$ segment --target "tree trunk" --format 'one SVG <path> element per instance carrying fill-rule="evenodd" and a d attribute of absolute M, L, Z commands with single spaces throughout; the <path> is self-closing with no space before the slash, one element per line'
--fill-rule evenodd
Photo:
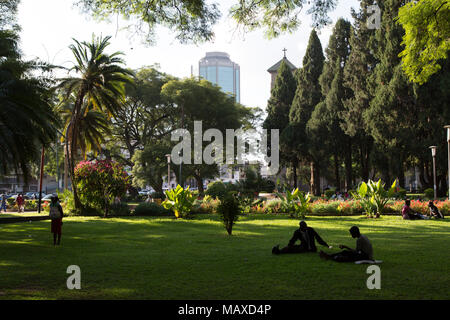
<path fill-rule="evenodd" d="M 297 187 L 297 164 L 296 162 L 298 161 L 293 160 L 292 163 L 293 176 L 294 184 L 293 188 L 296 189 Z"/>
<path fill-rule="evenodd" d="M 346 182 L 345 180 L 346 185 L 345 187 L 346 191 L 347 191 L 352 188 L 353 173 L 352 164 L 352 146 L 351 141 L 349 138 L 346 146 L 345 163 L 345 168 Z"/>
<path fill-rule="evenodd" d="M 318 195 L 320 195 L 320 171 L 318 165 L 313 161 L 311 161 L 310 164 L 310 172 L 311 176 L 310 181 L 310 193 L 317 196 Z"/>
<path fill-rule="evenodd" d="M 203 181 L 202 177 L 196 174 L 195 173 L 194 177 L 197 183 L 198 190 L 199 194 L 199 196 L 203 196 L 204 194 Z"/>
<path fill-rule="evenodd" d="M 337 154 L 335 151 L 334 156 L 334 161 L 335 179 L 336 191 L 340 191 L 340 182 L 339 165 L 339 159 Z"/>

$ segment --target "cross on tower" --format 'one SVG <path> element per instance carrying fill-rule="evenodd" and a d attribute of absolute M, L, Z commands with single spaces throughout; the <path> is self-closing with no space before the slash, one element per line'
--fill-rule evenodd
<path fill-rule="evenodd" d="M 285 47 L 282 51 L 284 52 L 284 58 L 286 58 L 286 53 L 287 49 Z"/>

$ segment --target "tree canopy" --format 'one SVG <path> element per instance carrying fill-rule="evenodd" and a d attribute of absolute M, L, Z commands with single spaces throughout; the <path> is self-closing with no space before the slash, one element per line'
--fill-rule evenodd
<path fill-rule="evenodd" d="M 422 0 L 408 3 L 399 9 L 398 20 L 404 29 L 403 43 L 405 47 L 401 53 L 403 70 L 411 81 L 420 84 L 427 82 L 431 75 L 440 70 L 444 60 L 447 59 L 450 48 L 450 1 L 446 0 Z"/>
<path fill-rule="evenodd" d="M 119 15 L 128 20 L 134 21 L 126 28 L 132 28 L 136 31 L 145 35 L 145 40 L 151 44 L 155 43 L 155 30 L 157 26 L 165 26 L 176 33 L 176 37 L 181 43 L 191 42 L 195 43 L 212 40 L 214 36 L 213 27 L 218 21 L 222 14 L 217 3 L 208 4 L 206 0 L 185 0 L 163 1 L 139 0 L 130 1 L 116 0 L 77 0 L 76 3 L 81 6 L 84 11 L 99 19 L 106 19 Z M 272 0 L 242 0 L 233 5 L 229 10 L 229 14 L 237 23 L 248 31 L 260 28 L 264 29 L 265 35 L 269 38 L 276 37 L 284 32 L 292 32 L 298 29 L 301 22 L 298 14 L 306 7 L 306 12 L 312 16 L 313 26 L 319 28 L 331 22 L 327 14 L 336 7 L 337 0 L 288 0 L 284 1 Z"/>

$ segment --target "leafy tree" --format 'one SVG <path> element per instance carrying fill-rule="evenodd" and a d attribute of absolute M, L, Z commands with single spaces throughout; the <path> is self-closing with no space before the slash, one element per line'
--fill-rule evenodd
<path fill-rule="evenodd" d="M 281 139 L 289 141 L 292 148 L 299 154 L 299 158 L 310 163 L 311 173 L 310 189 L 313 194 L 320 194 L 320 186 L 319 179 L 320 171 L 318 165 L 320 159 L 313 154 L 306 132 L 306 126 L 316 105 L 322 100 L 321 88 L 319 82 L 319 78 L 323 69 L 324 57 L 320 41 L 315 30 L 312 30 L 304 58 L 302 68 L 298 70 L 297 77 L 297 87 L 290 111 L 289 117 L 290 121 L 290 128 L 285 129 L 290 133 L 287 139 Z M 282 135 L 286 136 L 286 132 Z"/>
<path fill-rule="evenodd" d="M 253 110 L 236 103 L 233 97 L 221 91 L 219 87 L 206 80 L 199 80 L 191 78 L 180 80 L 171 80 L 162 87 L 161 93 L 163 97 L 176 106 L 178 115 L 179 128 L 187 129 L 190 133 L 194 133 L 194 121 L 202 121 L 202 131 L 215 128 L 220 131 L 225 138 L 227 129 L 238 129 L 248 125 L 254 115 Z M 197 164 L 194 160 L 194 150 L 192 150 L 191 159 L 191 164 L 182 164 L 182 177 L 178 177 L 179 180 L 191 176 L 196 179 L 200 194 L 203 194 L 203 179 L 212 177 L 218 174 L 218 167 L 216 163 L 210 164 L 205 163 Z M 202 151 L 210 142 L 202 141 Z M 180 172 L 174 171 L 178 176 Z M 226 159 L 224 155 L 222 159 Z"/>
<path fill-rule="evenodd" d="M 149 145 L 154 141 L 165 138 L 174 128 L 177 123 L 178 117 L 176 108 L 165 100 L 161 95 L 162 85 L 175 78 L 160 71 L 155 67 L 144 67 L 135 71 L 136 75 L 134 83 L 126 85 L 126 99 L 122 109 L 117 112 L 112 120 L 112 137 L 108 143 L 108 149 L 110 149 L 112 156 L 128 166 L 133 167 L 132 157 L 137 150 L 142 150 L 144 146 Z"/>
<path fill-rule="evenodd" d="M 399 9 L 398 16 L 398 20 L 406 32 L 403 37 L 404 50 L 401 53 L 403 70 L 405 71 L 409 79 L 415 83 L 422 84 L 428 81 L 431 75 L 441 69 L 442 61 L 447 59 L 450 48 L 450 2 L 447 0 L 422 0 L 410 2 Z"/>
<path fill-rule="evenodd" d="M 51 81 L 42 72 L 48 71 L 50 67 L 36 60 L 32 61 L 23 61 L 18 47 L 19 37 L 16 31 L 9 29 L 5 29 L 8 25 L 0 24 L 0 74 L 0 170 L 5 174 L 13 170 L 22 173 L 26 181 L 30 172 L 30 163 L 37 159 L 42 147 L 55 140 L 58 126 L 58 119 L 52 109 Z M 15 5 L 16 1 L 9 3 L 1 3 L 1 11 L 8 4 Z"/>
<path fill-rule="evenodd" d="M 63 92 L 65 101 L 69 101 L 70 96 L 75 95 L 75 100 L 70 121 L 68 125 L 71 130 L 70 135 L 66 137 L 67 152 L 69 160 L 69 168 L 71 175 L 75 204 L 79 208 L 79 200 L 76 188 L 77 184 L 74 180 L 74 173 L 77 150 L 80 146 L 78 139 L 83 114 L 92 107 L 92 109 L 104 112 L 109 115 L 113 115 L 119 111 L 122 107 L 122 100 L 124 96 L 124 84 L 132 81 L 130 77 L 132 72 L 121 67 L 124 62 L 120 57 L 121 53 L 117 51 L 109 56 L 105 51 L 109 44 L 110 36 L 104 38 L 100 37 L 96 38 L 93 34 L 92 42 L 80 42 L 74 39 L 75 44 L 71 45 L 70 48 L 76 60 L 73 67 L 69 71 L 75 72 L 78 76 L 69 77 L 61 79 L 58 86 Z"/>
<path fill-rule="evenodd" d="M 165 155 L 171 153 L 172 146 L 169 140 L 167 138 L 159 141 L 155 141 L 144 146 L 143 150 L 137 150 L 133 156 L 132 160 L 133 164 L 132 170 L 133 184 L 142 187 L 149 185 L 157 192 L 163 194 L 162 184 L 163 186 L 163 176 L 167 174 L 167 159 Z"/>
<path fill-rule="evenodd" d="M 208 4 L 203 0 L 175 0 L 171 2 L 143 0 L 126 1 L 118 0 L 77 0 L 76 3 L 82 7 L 84 11 L 100 19 L 107 19 L 113 16 L 119 15 L 128 20 L 137 21 L 134 29 L 145 34 L 147 42 L 154 43 L 155 29 L 158 25 L 167 27 L 176 33 L 176 38 L 182 42 L 194 42 L 209 41 L 213 39 L 214 35 L 212 28 L 222 15 L 217 4 Z M 268 38 L 273 38 L 284 32 L 294 32 L 300 25 L 299 15 L 306 4 L 309 8 L 307 12 L 312 18 L 314 27 L 319 27 L 331 23 L 327 13 L 336 7 L 336 0 L 318 0 L 314 1 L 302 0 L 289 0 L 285 1 L 269 0 L 244 0 L 238 2 L 229 9 L 230 16 L 247 31 L 265 27 L 265 33 Z"/>

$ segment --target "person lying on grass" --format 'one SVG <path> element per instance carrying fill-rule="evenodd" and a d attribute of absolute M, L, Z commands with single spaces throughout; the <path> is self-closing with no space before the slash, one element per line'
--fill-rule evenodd
<path fill-rule="evenodd" d="M 327 247 L 331 248 L 318 234 L 313 228 L 307 226 L 306 221 L 300 221 L 300 227 L 294 233 L 287 246 L 279 250 L 279 245 L 273 247 L 272 252 L 274 254 L 298 253 L 311 252 L 316 252 L 317 250 L 315 243 L 315 239 L 320 244 Z M 295 245 L 297 239 L 301 241 L 300 245 Z"/>
<path fill-rule="evenodd" d="M 402 214 L 403 219 L 408 220 L 429 219 L 429 218 L 424 215 L 421 214 L 414 211 L 410 208 L 410 200 L 408 199 L 406 200 L 405 201 L 405 205 L 403 206 L 401 214 Z"/>
<path fill-rule="evenodd" d="M 356 226 L 352 226 L 349 231 L 353 238 L 357 238 L 356 243 L 356 249 L 352 249 L 344 245 L 339 245 L 339 248 L 344 250 L 338 253 L 332 254 L 327 254 L 320 250 L 320 257 L 327 260 L 333 260 L 337 262 L 352 262 L 362 260 L 373 260 L 373 251 L 372 246 L 369 240 L 365 235 L 361 234 L 359 228 Z"/>
<path fill-rule="evenodd" d="M 434 204 L 433 201 L 429 201 L 428 206 L 430 209 L 430 218 L 433 217 L 437 219 L 444 219 L 444 217 L 443 215 L 439 210 Z"/>

